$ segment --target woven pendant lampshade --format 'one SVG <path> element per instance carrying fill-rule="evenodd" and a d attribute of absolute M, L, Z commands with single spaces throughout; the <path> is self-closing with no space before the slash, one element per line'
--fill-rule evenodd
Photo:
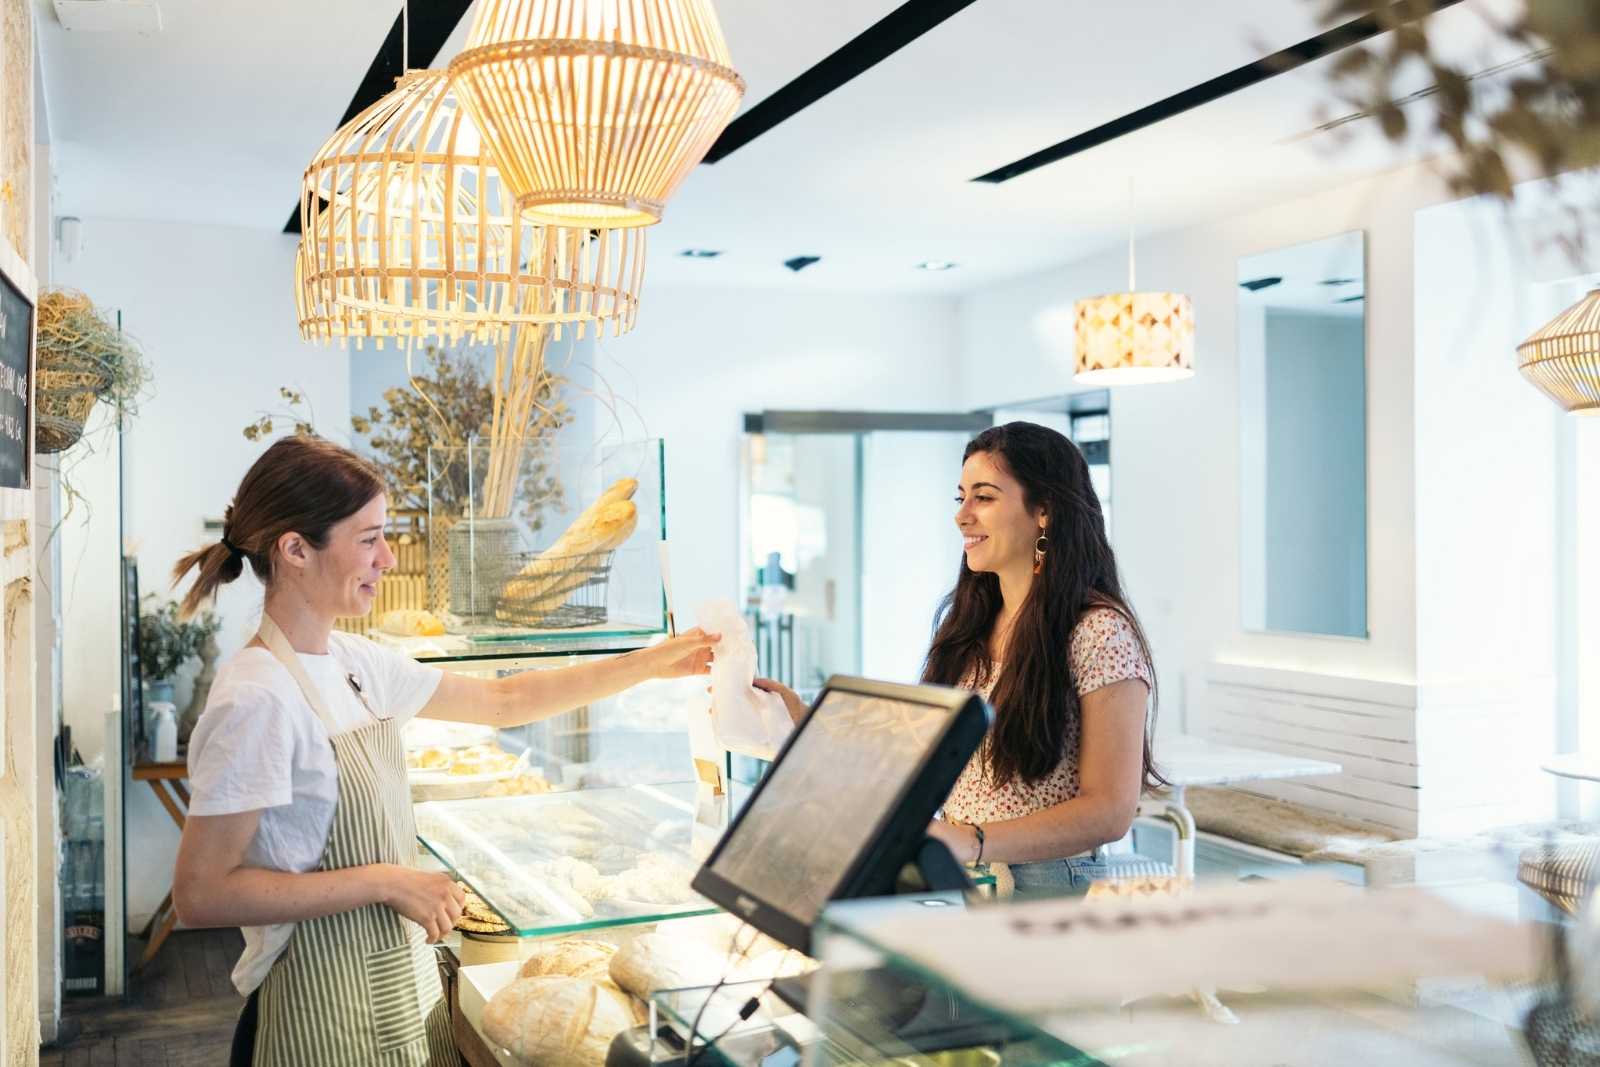
<path fill-rule="evenodd" d="M 1192 301 L 1188 296 L 1169 292 L 1123 292 L 1078 300 L 1075 311 L 1076 367 L 1074 382 L 1087 385 L 1112 385 L 1172 382 L 1193 376 L 1194 324 Z"/>
<path fill-rule="evenodd" d="M 1600 415 L 1600 288 L 1596 288 L 1533 334 L 1517 348 L 1519 370 L 1528 382 L 1548 396 L 1570 414 Z"/>
<path fill-rule="evenodd" d="M 479 0 L 465 49 L 450 63 L 450 75 L 498 162 L 519 207 L 535 221 L 556 225 L 635 227 L 659 222 L 664 204 L 730 121 L 745 88 L 734 69 L 710 0 Z"/>
<path fill-rule="evenodd" d="M 302 237 L 296 264 L 296 297 L 301 334 L 309 340 L 428 338 L 451 342 L 467 338 L 491 342 L 518 324 L 542 323 L 584 331 L 609 325 L 620 334 L 634 325 L 645 257 L 644 233 L 638 231 L 540 226 L 520 218 L 491 158 L 483 153 L 477 131 L 449 88 L 445 71 L 409 71 L 391 92 L 335 133 L 314 157 L 302 180 Z"/>

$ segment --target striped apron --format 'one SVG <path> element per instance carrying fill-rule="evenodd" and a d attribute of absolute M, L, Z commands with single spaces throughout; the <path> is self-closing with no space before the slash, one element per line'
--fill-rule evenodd
<path fill-rule="evenodd" d="M 298 922 L 282 955 L 274 963 L 260 989 L 254 1065 L 260 1067 L 459 1067 L 435 955 L 422 928 L 383 904 L 374 903 L 346 912 Z M 320 870 L 327 871 L 379 863 L 410 865 L 416 849 L 413 813 L 399 728 L 393 718 L 378 718 L 362 728 L 336 735 L 326 703 L 276 624 L 264 612 L 258 637 L 291 674 L 329 732 L 338 774 L 338 798 Z M 371 713 L 373 709 L 352 678 L 352 687 Z"/>

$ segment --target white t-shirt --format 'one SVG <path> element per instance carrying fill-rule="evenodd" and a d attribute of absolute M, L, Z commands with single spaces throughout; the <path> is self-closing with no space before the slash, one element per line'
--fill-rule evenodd
<path fill-rule="evenodd" d="M 247 646 L 222 665 L 188 745 L 188 769 L 192 795 L 189 813 L 200 817 L 262 810 L 258 828 L 245 853 L 245 865 L 296 873 L 315 871 L 323 857 L 338 795 L 337 772 L 327 730 L 286 668 L 265 648 Z M 331 633 L 328 655 L 298 654 L 307 674 L 327 702 L 341 734 L 374 721 L 345 676 L 353 673 L 375 711 L 404 723 L 424 707 L 437 689 L 443 672 L 353 634 Z M 294 923 L 242 928 L 246 948 L 232 975 L 236 989 L 246 995 L 260 985 L 289 940 Z"/>

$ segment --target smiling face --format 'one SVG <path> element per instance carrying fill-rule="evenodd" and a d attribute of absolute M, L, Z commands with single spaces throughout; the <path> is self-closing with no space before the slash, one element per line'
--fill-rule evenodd
<path fill-rule="evenodd" d="M 377 595 L 377 585 L 383 574 L 395 565 L 395 558 L 383 536 L 387 505 L 386 496 L 380 493 L 357 511 L 329 528 L 325 545 L 320 549 L 314 548 L 298 534 L 285 534 L 279 545 L 285 562 L 295 576 L 305 598 L 319 613 L 336 617 L 365 616 L 370 610 Z"/>
<path fill-rule="evenodd" d="M 974 572 L 1006 572 L 1026 567 L 1031 571 L 1035 544 L 1044 522 L 1043 509 L 1027 505 L 1022 485 L 1008 472 L 997 454 L 977 451 L 964 462 L 957 497 L 956 523 L 962 534 L 967 567 Z"/>

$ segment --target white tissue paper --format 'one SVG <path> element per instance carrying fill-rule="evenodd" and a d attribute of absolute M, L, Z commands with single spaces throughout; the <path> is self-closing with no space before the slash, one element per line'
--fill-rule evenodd
<path fill-rule="evenodd" d="M 712 708 L 711 719 L 718 743 L 727 750 L 770 760 L 789 734 L 792 724 L 782 700 L 778 695 L 754 689 L 752 685 L 756 672 L 756 649 L 743 616 L 730 601 L 720 600 L 702 605 L 697 624 L 707 632 L 721 634 L 721 640 L 713 647 L 714 657 L 711 669 Z"/>

